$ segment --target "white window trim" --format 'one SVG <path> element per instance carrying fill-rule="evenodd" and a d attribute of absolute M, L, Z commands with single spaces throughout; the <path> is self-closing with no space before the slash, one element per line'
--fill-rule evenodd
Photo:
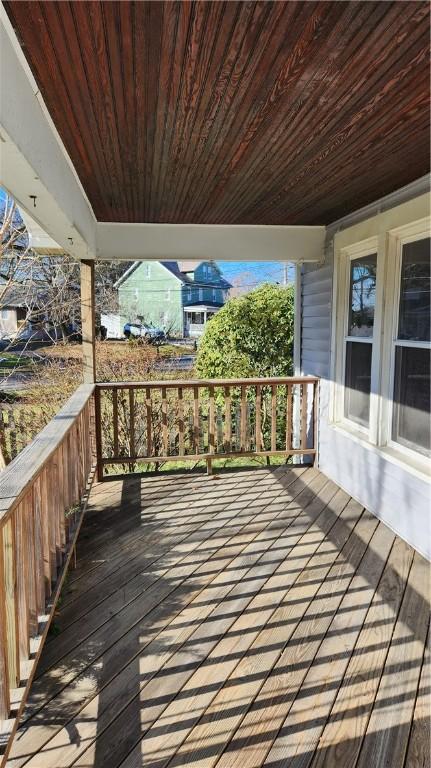
<path fill-rule="evenodd" d="M 384 374 L 382 381 L 382 407 L 380 415 L 380 444 L 412 461 L 417 465 L 429 466 L 429 458 L 415 450 L 393 440 L 392 435 L 393 405 L 393 395 L 395 375 L 395 351 L 397 346 L 431 349 L 431 343 L 418 341 L 398 340 L 399 307 L 401 280 L 402 248 L 405 244 L 429 237 L 431 220 L 427 218 L 388 231 L 388 258 L 392 267 L 390 271 L 392 279 L 387 281 L 386 294 L 386 302 L 388 307 L 392 306 L 392 310 L 386 313 L 384 334 L 385 340 L 385 356 L 382 360 L 382 367 Z"/>
<path fill-rule="evenodd" d="M 334 311 L 335 343 L 336 353 L 332 421 L 364 437 L 373 444 L 377 444 L 378 436 L 376 426 L 376 418 L 379 406 L 379 369 L 378 361 L 380 345 L 382 314 L 381 310 L 382 300 L 381 292 L 384 280 L 380 279 L 384 266 L 384 256 L 381 240 L 378 235 L 340 249 L 336 262 L 336 301 L 334 305 Z M 376 286 L 376 295 L 373 334 L 372 341 L 367 338 L 348 336 L 350 285 L 350 265 L 353 260 L 377 253 Z M 348 340 L 363 343 L 372 344 L 372 355 L 369 428 L 346 418 L 344 413 L 346 349 Z"/>
<path fill-rule="evenodd" d="M 332 383 L 330 391 L 329 423 L 334 427 L 348 433 L 355 439 L 389 458 L 402 463 L 403 467 L 409 467 L 421 476 L 429 478 L 430 461 L 426 456 L 391 440 L 393 399 L 392 395 L 395 367 L 395 335 L 398 326 L 401 256 L 402 244 L 430 236 L 431 218 L 425 217 L 395 228 L 380 229 L 379 235 L 338 248 L 334 255 L 334 273 L 331 344 L 333 352 L 331 364 L 331 375 Z M 349 297 L 349 266 L 352 256 L 358 258 L 373 252 L 377 254 L 376 290 L 370 404 L 370 429 L 366 430 L 356 423 L 344 418 L 344 400 L 345 326 Z M 399 345 L 430 347 L 427 342 L 396 341 Z"/>

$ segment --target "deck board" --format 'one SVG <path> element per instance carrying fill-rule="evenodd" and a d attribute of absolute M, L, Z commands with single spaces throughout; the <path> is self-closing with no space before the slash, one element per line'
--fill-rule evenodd
<path fill-rule="evenodd" d="M 213 478 L 191 474 L 126 478 L 95 485 L 79 542 L 77 568 L 69 576 L 56 622 L 57 633 L 46 644 L 8 766 L 33 768 L 159 768 L 179 766 L 230 768 L 352 766 L 390 765 L 405 768 L 427 765 L 427 686 L 429 657 L 424 657 L 429 613 L 429 566 L 417 553 L 313 467 L 281 467 L 227 472 Z"/>

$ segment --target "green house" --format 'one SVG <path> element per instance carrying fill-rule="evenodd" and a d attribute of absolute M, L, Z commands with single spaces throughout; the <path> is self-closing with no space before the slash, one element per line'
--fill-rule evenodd
<path fill-rule="evenodd" d="M 148 261 L 136 261 L 116 283 L 119 295 L 119 305 L 122 324 L 129 322 L 139 322 L 163 328 L 167 335 L 197 337 L 202 334 L 206 323 L 225 303 L 231 285 L 223 276 L 220 269 L 214 261 L 195 262 L 191 261 Z"/>

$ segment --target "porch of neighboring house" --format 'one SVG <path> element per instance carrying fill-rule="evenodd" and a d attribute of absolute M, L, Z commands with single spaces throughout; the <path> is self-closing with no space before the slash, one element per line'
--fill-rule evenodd
<path fill-rule="evenodd" d="M 94 485 L 78 542 L 76 569 L 70 570 L 54 625 L 41 656 L 29 698 L 10 754 L 10 768 L 96 767 L 243 766 L 355 768 L 385 765 L 398 768 L 427 765 L 429 733 L 427 729 L 429 672 L 426 647 L 428 566 L 422 557 L 314 467 L 286 466 L 222 471 L 211 479 L 196 473 L 126 477 Z"/>
<path fill-rule="evenodd" d="M 221 307 L 215 305 L 199 304 L 197 305 L 189 305 L 184 307 L 184 325 L 185 335 L 189 337 L 199 337 L 203 335 L 207 322 L 210 319 L 218 312 Z"/>

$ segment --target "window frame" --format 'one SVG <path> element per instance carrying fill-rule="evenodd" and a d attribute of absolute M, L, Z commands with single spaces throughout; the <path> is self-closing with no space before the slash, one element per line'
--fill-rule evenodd
<path fill-rule="evenodd" d="M 383 402 L 380 417 L 380 444 L 418 464 L 429 463 L 429 456 L 394 440 L 392 436 L 392 430 L 394 411 L 395 360 L 397 346 L 427 349 L 431 351 L 431 341 L 414 341 L 398 339 L 399 315 L 399 307 L 401 291 L 401 274 L 403 245 L 430 237 L 430 218 L 425 218 L 388 231 L 388 240 L 387 244 L 388 260 L 392 266 L 392 277 L 387 286 L 387 306 L 391 308 L 387 313 L 385 332 L 385 356 L 382 361 L 382 366 L 387 372 L 382 383 Z"/>
<path fill-rule="evenodd" d="M 335 292 L 336 300 L 334 304 L 336 337 L 335 342 L 336 353 L 335 360 L 335 390 L 333 401 L 332 421 L 347 430 L 355 433 L 374 445 L 378 445 L 378 433 L 377 416 L 379 408 L 380 368 L 380 346 L 382 317 L 383 289 L 385 265 L 385 256 L 380 237 L 374 236 L 340 249 L 336 263 L 337 288 Z M 350 300 L 350 282 L 351 262 L 373 254 L 377 254 L 376 263 L 376 287 L 373 330 L 373 337 L 357 337 L 349 335 Z M 346 393 L 345 376 L 347 345 L 348 341 L 372 344 L 369 419 L 368 427 L 346 417 L 345 412 L 345 399 Z"/>

